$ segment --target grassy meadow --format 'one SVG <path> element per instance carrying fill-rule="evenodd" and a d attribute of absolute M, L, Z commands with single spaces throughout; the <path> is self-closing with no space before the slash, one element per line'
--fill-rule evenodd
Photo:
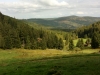
<path fill-rule="evenodd" d="M 76 46 L 79 39 L 80 38 L 73 40 L 74 46 Z M 87 39 L 82 38 L 84 43 L 84 45 Z"/>
<path fill-rule="evenodd" d="M 11 50 L 0 50 L 0 75 L 99 75 L 100 73 L 100 54 L 98 53 L 99 49 L 94 49 L 96 50 L 91 49 L 79 51 L 77 53 L 74 51 L 69 51 L 53 50 L 30 50 L 18 49 L 15 49 Z"/>

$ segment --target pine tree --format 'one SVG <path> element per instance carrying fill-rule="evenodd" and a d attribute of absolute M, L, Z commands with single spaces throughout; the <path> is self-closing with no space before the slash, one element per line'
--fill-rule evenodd
<path fill-rule="evenodd" d="M 69 50 L 73 50 L 74 48 L 73 40 L 70 40 L 69 43 Z"/>
<path fill-rule="evenodd" d="M 64 46 L 64 44 L 62 38 L 59 39 L 58 49 L 62 50 Z"/>
<path fill-rule="evenodd" d="M 41 49 L 44 50 L 48 47 L 47 46 L 45 39 L 42 39 L 41 44 Z"/>
<path fill-rule="evenodd" d="M 1 34 L 0 36 L 0 48 L 4 48 L 4 43 L 5 45 L 4 39 Z"/>
<path fill-rule="evenodd" d="M 52 35 L 49 35 L 48 38 L 47 43 L 47 47 L 51 49 L 54 47 L 54 43 Z"/>
<path fill-rule="evenodd" d="M 58 38 L 55 34 L 54 39 L 54 48 L 58 48 L 59 42 Z"/>
<path fill-rule="evenodd" d="M 83 39 L 79 39 L 77 43 L 76 47 L 79 47 L 81 49 L 85 48 L 84 47 Z"/>
<path fill-rule="evenodd" d="M 11 49 L 12 47 L 12 42 L 11 37 L 7 36 L 6 38 L 5 36 L 5 44 L 4 48 L 7 49 Z"/>
<path fill-rule="evenodd" d="M 37 41 L 33 40 L 35 41 L 32 40 L 31 49 L 38 49 Z"/>
<path fill-rule="evenodd" d="M 87 33 L 86 35 L 85 33 L 84 38 L 88 38 Z"/>
<path fill-rule="evenodd" d="M 17 30 L 16 30 L 13 29 L 9 31 L 9 35 L 10 35 L 12 42 L 11 40 L 12 44 L 12 48 L 20 48 L 21 46 L 21 44 L 20 39 L 18 35 Z"/>
<path fill-rule="evenodd" d="M 99 43 L 100 37 L 98 36 L 99 34 L 95 32 L 94 31 L 91 41 L 91 47 L 94 48 L 94 49 L 99 47 Z"/>
<path fill-rule="evenodd" d="M 12 47 L 15 48 L 21 48 L 21 45 L 20 40 L 17 36 L 16 38 L 12 38 Z"/>
<path fill-rule="evenodd" d="M 26 37 L 25 45 L 25 49 L 31 49 L 31 44 L 29 36 Z"/>
<path fill-rule="evenodd" d="M 69 34 L 66 34 L 65 41 L 66 39 L 65 44 L 66 45 L 68 45 L 69 41 Z"/>
<path fill-rule="evenodd" d="M 84 43 L 82 38 L 81 41 L 80 39 L 81 44 L 80 48 L 83 49 L 84 49 Z"/>
<path fill-rule="evenodd" d="M 91 40 L 92 39 L 88 38 L 85 43 L 86 43 L 87 46 L 91 44 Z"/>

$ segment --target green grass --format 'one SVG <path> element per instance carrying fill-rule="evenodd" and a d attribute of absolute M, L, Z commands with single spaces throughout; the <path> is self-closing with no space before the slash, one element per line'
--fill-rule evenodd
<path fill-rule="evenodd" d="M 100 75 L 100 54 L 98 52 L 99 49 L 95 50 L 89 49 L 91 50 L 84 50 L 78 53 L 66 51 L 65 53 L 65 51 L 53 50 L 23 50 L 17 49 L 19 50 L 13 49 L 15 50 L 10 50 L 4 51 L 6 50 L 0 50 L 0 75 Z"/>
<path fill-rule="evenodd" d="M 74 46 L 76 46 L 78 41 L 80 38 L 78 39 L 73 40 Z M 83 39 L 84 45 L 87 39 Z"/>

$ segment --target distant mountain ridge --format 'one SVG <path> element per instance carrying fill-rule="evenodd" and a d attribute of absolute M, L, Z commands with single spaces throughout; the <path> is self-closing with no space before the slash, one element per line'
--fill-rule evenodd
<path fill-rule="evenodd" d="M 25 19 L 22 20 L 29 22 L 34 22 L 41 25 L 45 26 L 49 27 L 48 26 L 52 28 L 65 29 L 75 29 L 82 26 L 86 26 L 98 21 L 100 21 L 100 17 L 91 17 L 87 16 L 83 17 L 75 16 L 69 16 L 65 17 L 53 18 L 37 18 Z"/>

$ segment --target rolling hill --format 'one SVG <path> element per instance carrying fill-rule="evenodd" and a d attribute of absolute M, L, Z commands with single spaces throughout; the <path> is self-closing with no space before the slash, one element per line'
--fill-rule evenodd
<path fill-rule="evenodd" d="M 49 49 L 53 48 L 51 49 L 63 49 L 62 43 L 63 45 L 63 40 L 62 38 L 58 38 L 58 35 L 57 37 L 56 33 L 50 31 L 46 31 L 46 30 L 41 28 L 41 29 L 36 29 L 30 26 L 22 21 L 19 20 L 5 15 L 0 12 L 0 49 L 11 49 L 16 48 L 31 49 L 43 49 L 43 50 L 47 48 Z M 36 27 L 38 28 L 40 26 Z"/>
<path fill-rule="evenodd" d="M 84 26 L 76 29 L 77 30 L 72 31 L 78 35 L 78 37 L 82 38 L 85 37 L 90 37 L 91 38 L 92 37 L 94 32 L 98 33 L 99 36 L 100 32 L 100 21 L 96 22 L 88 26 Z"/>
<path fill-rule="evenodd" d="M 98 21 L 100 21 L 100 17 L 91 17 L 87 16 L 83 17 L 75 16 L 70 16 L 66 17 L 54 18 L 36 18 L 26 19 L 22 19 L 25 21 L 29 23 L 32 22 L 30 23 L 34 23 L 34 22 L 43 26 L 48 27 L 55 29 L 75 29 L 82 26 L 86 26 Z"/>

